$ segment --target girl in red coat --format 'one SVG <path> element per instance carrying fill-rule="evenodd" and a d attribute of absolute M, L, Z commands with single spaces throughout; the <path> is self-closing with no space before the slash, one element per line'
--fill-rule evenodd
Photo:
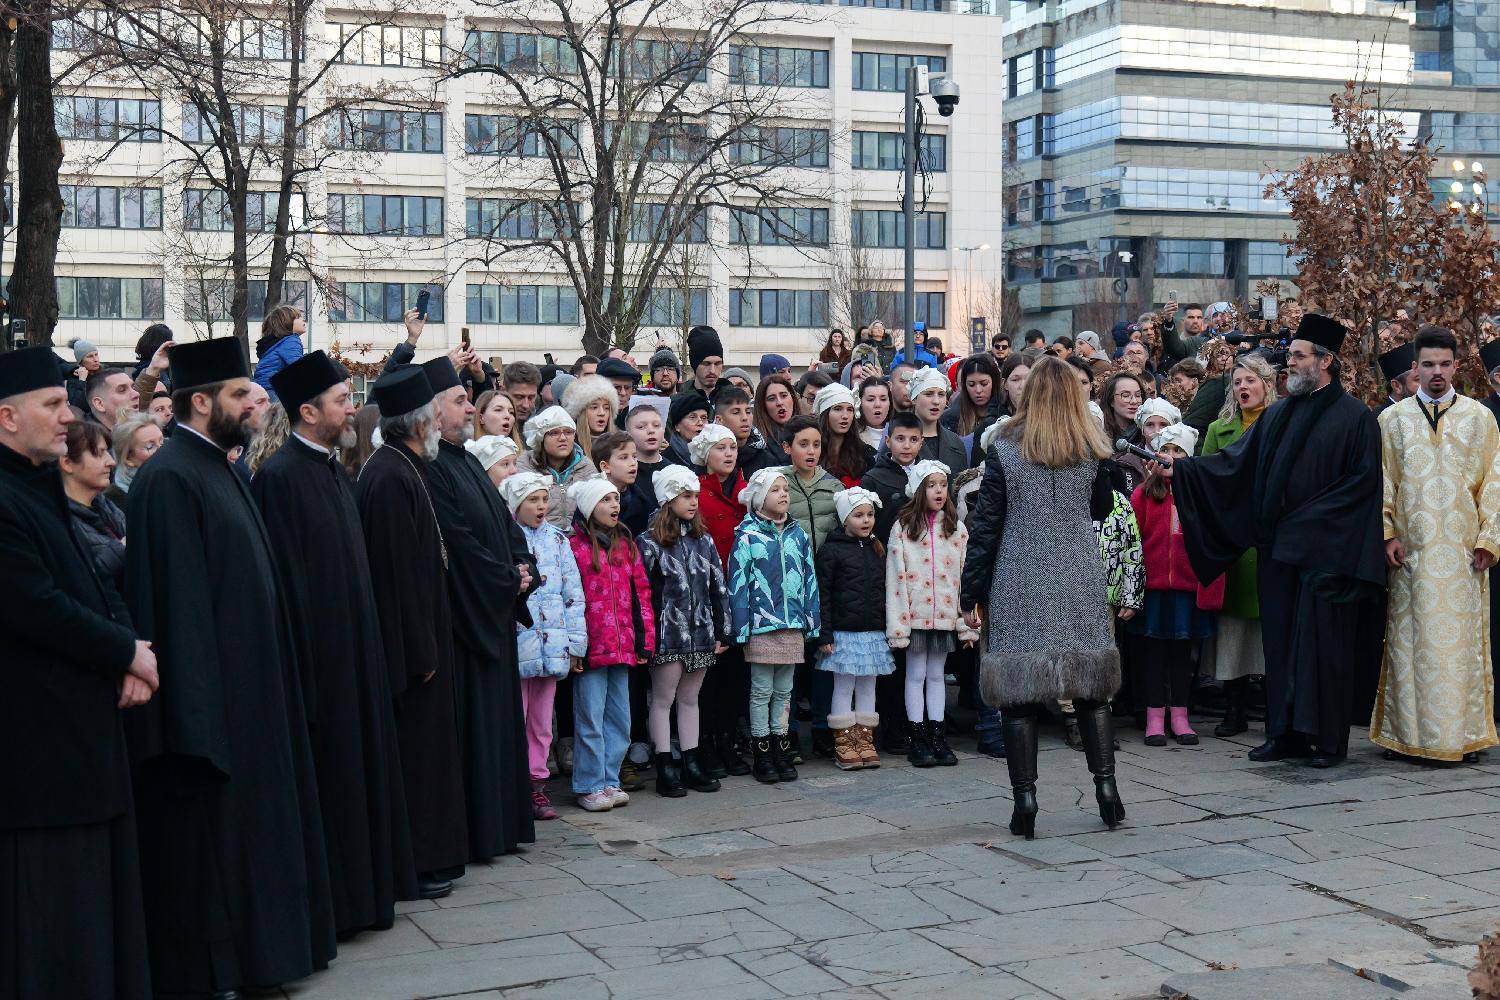
<path fill-rule="evenodd" d="M 568 495 L 576 504 L 571 545 L 583 585 L 589 651 L 583 662 L 574 666 L 573 689 L 575 740 L 572 782 L 580 807 L 597 813 L 628 804 L 630 796 L 620 788 L 620 769 L 630 741 L 629 669 L 647 663 L 655 650 L 655 630 L 650 588 L 640 554 L 629 532 L 620 521 L 620 494 L 607 478 L 597 477 L 570 485 Z"/>
<path fill-rule="evenodd" d="M 1181 746 L 1199 743 L 1188 719 L 1187 702 L 1194 669 L 1192 655 L 1195 642 L 1213 634 L 1215 622 L 1211 611 L 1222 604 L 1222 577 L 1212 588 L 1202 589 L 1190 565 L 1171 487 L 1172 467 L 1155 466 L 1130 498 L 1140 530 L 1146 578 L 1145 608 L 1130 621 L 1131 632 L 1143 637 L 1142 675 L 1147 709 L 1146 746 L 1166 746 L 1166 718 L 1170 710 L 1171 732 Z M 1186 458 L 1194 453 L 1197 437 L 1195 428 L 1176 422 L 1157 433 L 1150 444 L 1163 457 Z"/>

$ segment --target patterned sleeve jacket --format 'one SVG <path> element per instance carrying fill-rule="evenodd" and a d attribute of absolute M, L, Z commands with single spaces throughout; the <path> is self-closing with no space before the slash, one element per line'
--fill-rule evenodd
<path fill-rule="evenodd" d="M 657 655 L 714 652 L 718 643 L 730 641 L 726 581 L 713 538 L 706 533 L 695 539 L 684 529 L 675 544 L 666 547 L 653 540 L 649 532 L 641 533 L 637 541 L 651 590 L 652 604 L 657 613 Z"/>

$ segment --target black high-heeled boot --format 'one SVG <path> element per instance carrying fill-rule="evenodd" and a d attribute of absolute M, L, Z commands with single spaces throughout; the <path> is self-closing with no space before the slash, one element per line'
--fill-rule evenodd
<path fill-rule="evenodd" d="M 1221 737 L 1230 737 L 1247 731 L 1246 710 L 1249 678 L 1241 678 L 1225 682 L 1226 708 L 1224 719 L 1214 728 L 1214 735 Z"/>
<path fill-rule="evenodd" d="M 1125 818 L 1125 809 L 1120 799 L 1115 778 L 1115 757 L 1112 714 L 1108 704 L 1100 704 L 1086 711 L 1079 711 L 1080 728 L 1088 766 L 1096 786 L 1096 799 L 1102 820 L 1113 830 Z"/>
<path fill-rule="evenodd" d="M 1007 767 L 1012 787 L 1014 807 L 1009 829 L 1014 835 L 1022 835 L 1028 840 L 1034 839 L 1035 820 L 1038 809 L 1036 798 L 1038 727 L 1035 716 L 1006 716 L 1001 720 L 1007 747 Z"/>
<path fill-rule="evenodd" d="M 721 783 L 703 768 L 703 747 L 701 746 L 683 751 L 681 770 L 681 778 L 683 786 L 695 792 L 708 793 L 719 791 Z"/>
<path fill-rule="evenodd" d="M 672 753 L 670 751 L 656 754 L 657 773 L 655 789 L 658 795 L 665 797 L 678 798 L 686 796 L 687 792 L 682 782 L 678 765 L 674 759 Z"/>

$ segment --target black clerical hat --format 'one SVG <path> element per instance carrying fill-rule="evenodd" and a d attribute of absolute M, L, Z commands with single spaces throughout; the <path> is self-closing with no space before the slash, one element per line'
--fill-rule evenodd
<path fill-rule="evenodd" d="M 57 358 L 49 347 L 38 346 L 0 354 L 0 399 L 40 389 L 59 387 L 64 385 Z"/>
<path fill-rule="evenodd" d="M 1404 343 L 1379 356 L 1379 364 L 1384 377 L 1388 380 L 1403 379 L 1415 364 L 1415 347 L 1410 343 Z"/>
<path fill-rule="evenodd" d="M 440 356 L 424 363 L 420 366 L 424 371 L 431 387 L 432 396 L 438 394 L 461 384 L 457 372 L 449 358 L 445 356 Z"/>
<path fill-rule="evenodd" d="M 1291 339 L 1308 341 L 1326 350 L 1336 353 L 1340 350 L 1348 331 L 1341 323 L 1324 315 L 1313 313 L 1305 313 L 1297 330 Z"/>
<path fill-rule="evenodd" d="M 382 417 L 395 417 L 409 413 L 432 402 L 434 394 L 422 366 L 408 365 L 382 376 L 377 380 L 372 389 L 373 399 Z"/>
<path fill-rule="evenodd" d="M 168 349 L 168 359 L 173 391 L 191 389 L 239 378 L 250 377 L 245 351 L 237 338 L 227 337 L 178 344 Z"/>
<path fill-rule="evenodd" d="M 321 349 L 305 355 L 272 376 L 270 381 L 287 414 L 294 417 L 301 405 L 312 400 L 328 389 L 347 380 L 349 376 L 347 369 L 332 359 Z"/>
<path fill-rule="evenodd" d="M 1487 373 L 1494 372 L 1496 368 L 1500 366 L 1500 339 L 1496 339 L 1482 345 L 1479 349 L 1479 354 Z"/>

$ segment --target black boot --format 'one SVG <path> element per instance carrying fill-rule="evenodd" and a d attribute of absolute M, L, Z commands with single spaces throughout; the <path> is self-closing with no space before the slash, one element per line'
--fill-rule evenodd
<path fill-rule="evenodd" d="M 812 737 L 812 751 L 815 756 L 831 760 L 834 756 L 834 733 L 832 729 L 826 728 L 813 727 L 811 731 Z"/>
<path fill-rule="evenodd" d="M 686 796 L 687 792 L 682 782 L 678 765 L 670 752 L 656 754 L 656 793 L 664 797 L 677 798 Z"/>
<path fill-rule="evenodd" d="M 1002 721 L 1008 751 L 1006 760 L 1013 793 L 1014 806 L 1009 828 L 1014 835 L 1023 835 L 1028 840 L 1034 839 L 1035 820 L 1038 809 L 1036 798 L 1038 725 L 1035 716 L 1007 716 Z"/>
<path fill-rule="evenodd" d="M 1081 736 L 1089 770 L 1093 775 L 1096 788 L 1096 799 L 1102 820 L 1113 830 L 1125 817 L 1125 810 L 1119 796 L 1115 778 L 1115 755 L 1113 731 L 1113 718 L 1108 704 L 1100 704 L 1089 710 L 1078 712 Z"/>
<path fill-rule="evenodd" d="M 879 735 L 882 748 L 885 752 L 896 755 L 906 755 L 910 750 L 909 728 L 896 722 L 889 722 L 879 726 Z"/>
<path fill-rule="evenodd" d="M 720 782 L 706 771 L 702 765 L 702 746 L 684 751 L 681 770 L 682 785 L 695 792 L 711 793 L 720 790 Z"/>
<path fill-rule="evenodd" d="M 1248 731 L 1248 725 L 1246 719 L 1246 705 L 1248 693 L 1248 678 L 1225 681 L 1226 709 L 1223 721 L 1214 728 L 1214 736 L 1229 737 Z"/>
<path fill-rule="evenodd" d="M 756 780 L 765 783 L 775 783 L 780 781 L 773 753 L 773 736 L 763 736 L 752 738 L 753 765 L 752 774 Z"/>
<path fill-rule="evenodd" d="M 785 782 L 797 780 L 798 774 L 794 765 L 794 754 L 792 737 L 788 734 L 772 734 L 774 761 L 778 780 Z"/>
<path fill-rule="evenodd" d="M 907 759 L 915 768 L 926 768 L 935 766 L 938 762 L 930 743 L 925 722 L 912 722 L 908 721 L 907 726 L 909 741 L 909 748 L 907 754 Z"/>
<path fill-rule="evenodd" d="M 714 740 L 711 735 L 701 735 L 697 751 L 697 761 L 702 773 L 712 778 L 722 778 L 728 775 L 727 768 L 718 755 Z M 686 757 L 684 753 L 684 763 Z"/>
<path fill-rule="evenodd" d="M 718 735 L 715 740 L 718 759 L 728 776 L 745 776 L 751 774 L 751 769 L 741 755 L 736 736 L 733 732 L 726 732 Z M 714 773 L 711 775 L 717 778 L 727 776 Z"/>
<path fill-rule="evenodd" d="M 927 721 L 926 726 L 928 742 L 935 760 L 939 766 L 953 766 L 957 764 L 958 760 L 946 741 L 945 724 L 941 721 Z"/>

